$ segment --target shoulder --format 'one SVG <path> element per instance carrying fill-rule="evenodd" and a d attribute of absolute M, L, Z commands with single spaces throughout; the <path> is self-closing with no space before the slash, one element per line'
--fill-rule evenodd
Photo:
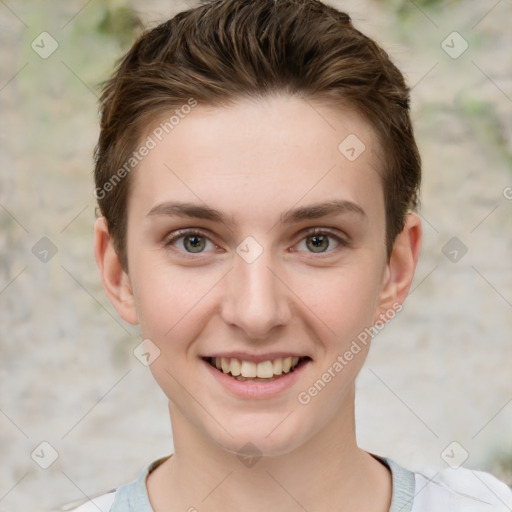
<path fill-rule="evenodd" d="M 106 493 L 97 496 L 93 498 L 74 503 L 69 504 L 62 508 L 50 512 L 125 512 L 129 511 L 138 512 L 153 512 L 146 489 L 146 478 L 149 473 L 170 457 L 170 455 L 159 458 L 143 468 L 135 480 L 120 486 Z"/>
<path fill-rule="evenodd" d="M 512 489 L 504 483 L 489 473 L 463 468 L 454 469 L 449 468 L 441 470 L 428 469 L 415 473 L 415 493 L 412 512 L 426 512 L 432 510 L 439 512 L 510 512 L 512 508 Z"/>
<path fill-rule="evenodd" d="M 116 497 L 116 489 L 100 495 L 93 498 L 76 502 L 70 503 L 59 509 L 55 510 L 51 512 L 109 512 Z"/>
<path fill-rule="evenodd" d="M 512 489 L 490 473 L 464 468 L 453 469 L 449 468 L 442 469 L 428 468 L 417 471 L 412 471 L 401 466 L 391 459 L 384 457 L 376 457 L 388 466 L 392 474 L 392 500 L 390 512 L 512 512 Z"/>

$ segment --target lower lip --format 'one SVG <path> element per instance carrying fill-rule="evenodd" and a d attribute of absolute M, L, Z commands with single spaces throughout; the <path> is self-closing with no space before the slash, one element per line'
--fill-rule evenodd
<path fill-rule="evenodd" d="M 293 371 L 283 375 L 275 380 L 266 382 L 250 381 L 240 381 L 218 370 L 202 358 L 201 361 L 205 366 L 207 371 L 229 392 L 238 397 L 246 399 L 264 399 L 274 397 L 291 388 L 311 361 L 309 360 L 301 364 Z"/>

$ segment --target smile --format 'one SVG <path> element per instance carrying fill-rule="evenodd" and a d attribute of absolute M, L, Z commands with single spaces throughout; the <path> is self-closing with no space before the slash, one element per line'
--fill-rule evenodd
<path fill-rule="evenodd" d="M 213 367 L 239 381 L 245 381 L 249 380 L 259 382 L 269 382 L 293 371 L 311 358 L 307 357 L 281 357 L 270 360 L 258 362 L 236 359 L 238 358 L 214 357 L 209 357 L 204 359 Z"/>

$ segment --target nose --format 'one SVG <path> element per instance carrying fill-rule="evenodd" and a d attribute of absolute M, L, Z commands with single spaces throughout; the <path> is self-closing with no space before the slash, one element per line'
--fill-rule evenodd
<path fill-rule="evenodd" d="M 253 340 L 261 340 L 269 338 L 273 329 L 287 325 L 292 317 L 291 304 L 293 295 L 284 283 L 284 279 L 272 263 L 272 258 L 268 251 L 264 251 L 255 261 L 249 263 L 237 255 L 235 256 L 234 267 L 227 277 L 228 283 L 221 310 L 223 319 L 228 325 L 235 326 L 243 330 L 243 337 Z"/>

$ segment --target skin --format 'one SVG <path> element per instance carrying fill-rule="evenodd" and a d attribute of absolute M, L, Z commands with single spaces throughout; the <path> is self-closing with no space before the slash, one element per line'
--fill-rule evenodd
<path fill-rule="evenodd" d="M 356 444 L 354 418 L 354 382 L 366 357 L 369 343 L 305 406 L 296 397 L 310 387 L 350 346 L 356 336 L 403 301 L 411 285 L 421 243 L 421 225 L 417 214 L 407 214 L 404 230 L 396 239 L 390 259 L 386 256 L 384 198 L 379 169 L 380 149 L 372 127 L 354 112 L 295 97 L 277 96 L 241 101 L 230 107 L 196 107 L 140 164 L 129 179 L 133 179 L 128 208 L 127 251 L 129 270 L 124 272 L 102 217 L 95 224 L 95 253 L 106 293 L 123 320 L 140 326 L 142 335 L 157 346 L 161 354 L 149 367 L 169 401 L 175 454 L 149 475 L 146 486 L 154 511 L 183 511 L 193 507 L 203 511 L 309 511 L 329 510 L 387 512 L 391 501 L 391 478 L 388 469 Z M 292 387 L 269 399 L 249 399 L 232 396 L 207 372 L 200 356 L 234 349 L 253 354 L 282 351 L 305 354 L 312 358 Z M 341 213 L 287 224 L 280 221 L 285 211 L 331 200 L 342 200 L 357 204 L 364 214 L 348 210 Z M 227 218 L 225 222 L 161 214 L 147 215 L 157 205 L 171 201 L 189 202 L 221 210 Z M 204 252 L 193 253 L 183 237 L 167 245 L 169 234 L 185 228 L 201 229 L 207 238 L 198 239 Z M 351 162 L 337 148 L 349 134 L 355 134 L 367 147 L 358 158 Z M 235 250 L 248 235 L 255 239 L 264 252 L 249 264 Z M 249 441 L 264 455 L 252 468 L 242 464 L 236 453 Z M 306 229 L 324 229 L 340 237 L 344 244 L 331 237 L 321 245 L 325 252 L 317 252 Z"/>

